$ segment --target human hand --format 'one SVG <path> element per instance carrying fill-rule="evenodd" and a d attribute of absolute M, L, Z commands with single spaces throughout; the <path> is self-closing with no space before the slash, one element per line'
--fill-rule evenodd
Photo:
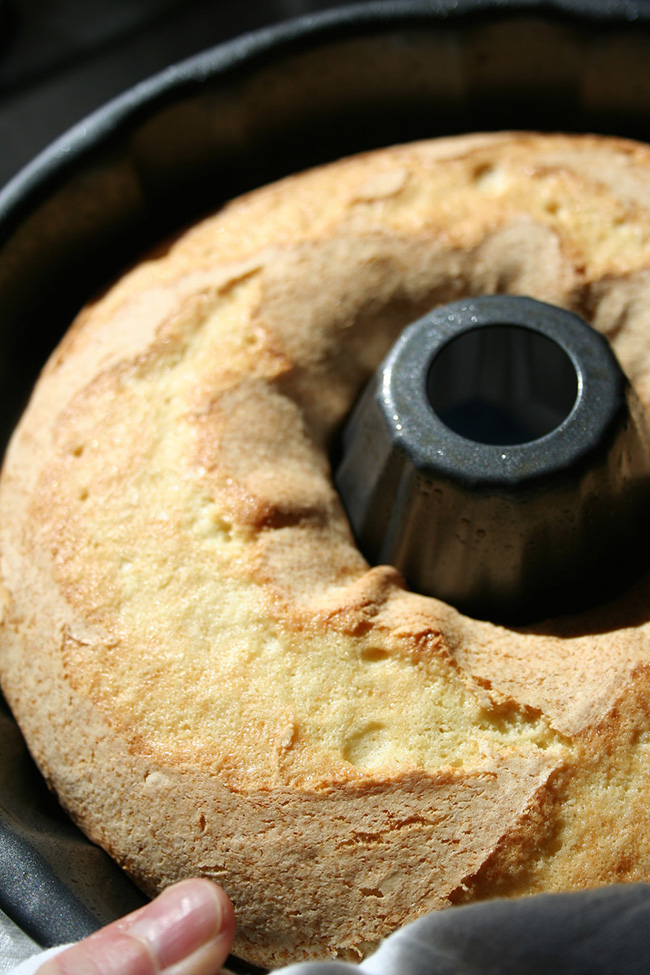
<path fill-rule="evenodd" d="M 218 975 L 231 947 L 235 930 L 235 919 L 232 904 L 223 890 L 208 880 L 190 879 L 169 887 L 151 903 L 101 929 L 89 937 L 47 960 L 37 971 L 36 975 Z"/>

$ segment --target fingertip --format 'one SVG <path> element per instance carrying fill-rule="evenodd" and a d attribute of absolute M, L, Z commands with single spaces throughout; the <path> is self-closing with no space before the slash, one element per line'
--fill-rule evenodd
<path fill-rule="evenodd" d="M 150 903 L 55 956 L 38 969 L 37 975 L 161 975 L 168 972 L 172 975 L 212 975 L 219 971 L 231 948 L 236 926 L 234 908 L 225 891 L 213 882 L 203 878 L 193 878 L 172 885 Z"/>
<path fill-rule="evenodd" d="M 182 893 L 213 907 L 216 923 L 212 937 L 199 947 L 176 962 L 165 967 L 159 975 L 219 975 L 229 955 L 235 934 L 236 920 L 234 908 L 226 892 L 218 885 L 204 878 L 198 878 L 178 883 L 174 888 L 174 894 Z"/>
<path fill-rule="evenodd" d="M 206 878 L 191 878 L 179 882 L 165 889 L 159 897 L 141 913 L 137 912 L 132 921 L 121 928 L 131 936 L 145 942 L 151 950 L 160 969 L 165 969 L 191 956 L 206 944 L 216 941 L 230 944 L 234 935 L 234 909 L 224 890 Z"/>

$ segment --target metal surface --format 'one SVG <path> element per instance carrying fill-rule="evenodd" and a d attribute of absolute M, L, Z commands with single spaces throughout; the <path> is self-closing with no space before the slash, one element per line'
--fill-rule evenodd
<path fill-rule="evenodd" d="M 378 370 L 345 428 L 343 455 L 335 479 L 361 549 L 373 564 L 392 564 L 403 572 L 412 590 L 441 598 L 475 617 L 522 624 L 595 605 L 629 583 L 645 566 L 650 523 L 650 439 L 642 409 L 606 340 L 574 313 L 522 297 L 488 296 L 441 306 L 405 330 Z"/>

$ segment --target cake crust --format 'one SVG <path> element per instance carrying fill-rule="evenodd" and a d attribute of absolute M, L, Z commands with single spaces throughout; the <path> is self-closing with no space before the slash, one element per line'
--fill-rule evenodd
<path fill-rule="evenodd" d="M 3 613 L 0 636 L 1 684 L 42 773 L 76 822 L 150 894 L 184 876 L 201 874 L 224 885 L 238 914 L 237 954 L 266 967 L 316 956 L 361 958 L 394 928 L 430 910 L 469 900 L 650 879 L 650 579 L 644 578 L 616 600 L 588 612 L 517 629 L 471 619 L 437 600 L 408 592 L 394 568 L 368 565 L 358 551 L 331 480 L 330 453 L 340 424 L 377 364 L 404 327 L 440 302 L 486 293 L 524 294 L 577 311 L 609 339 L 645 410 L 650 411 L 650 148 L 627 141 L 597 137 L 506 133 L 441 139 L 366 154 L 287 179 L 236 200 L 142 261 L 82 312 L 45 368 L 7 453 L 0 488 L 0 546 Z"/>

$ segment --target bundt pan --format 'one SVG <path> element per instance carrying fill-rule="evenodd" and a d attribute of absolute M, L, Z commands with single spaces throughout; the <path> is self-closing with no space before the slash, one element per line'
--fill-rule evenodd
<path fill-rule="evenodd" d="M 131 90 L 65 134 L 0 193 L 0 377 L 3 393 L 0 433 L 3 449 L 42 365 L 82 303 L 148 246 L 237 194 L 292 172 L 352 153 L 397 142 L 479 130 L 526 129 L 613 134 L 650 142 L 650 3 L 607 0 L 427 0 L 379 0 L 309 16 L 238 39 L 171 68 Z M 110 859 L 89 843 L 61 813 L 31 763 L 17 728 L 3 704 L 0 758 L 0 907 L 42 945 L 79 938 L 141 903 L 142 897 Z"/>

